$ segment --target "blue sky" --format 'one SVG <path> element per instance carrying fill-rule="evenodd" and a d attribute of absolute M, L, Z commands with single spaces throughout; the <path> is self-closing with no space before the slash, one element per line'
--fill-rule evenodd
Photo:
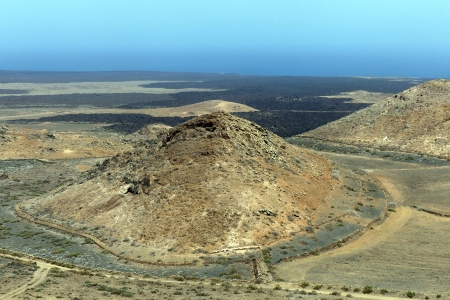
<path fill-rule="evenodd" d="M 450 77 L 450 0 L 271 0 L 210 1 L 196 0 L 185 1 L 177 0 L 108 0 L 28 0 L 0 1 L 0 70 L 72 70 L 76 71 L 115 70 L 149 70 L 217 72 L 270 75 L 361 76 Z"/>

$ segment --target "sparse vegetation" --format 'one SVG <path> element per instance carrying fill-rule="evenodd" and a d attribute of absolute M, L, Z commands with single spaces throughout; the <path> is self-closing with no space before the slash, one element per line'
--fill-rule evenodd
<path fill-rule="evenodd" d="M 19 236 L 25 239 L 28 239 L 37 235 L 39 235 L 43 233 L 43 232 L 24 231 L 21 232 L 16 235 Z"/>
<path fill-rule="evenodd" d="M 309 286 L 309 282 L 302 282 L 300 285 L 300 287 L 305 288 Z"/>
<path fill-rule="evenodd" d="M 126 289 L 128 288 L 124 287 L 120 288 L 120 289 L 99 284 L 95 283 L 91 283 L 89 281 L 84 284 L 88 287 L 94 287 L 99 291 L 103 291 L 108 292 L 113 295 L 117 295 L 125 297 L 133 297 L 133 293 L 132 293 Z"/>
<path fill-rule="evenodd" d="M 68 258 L 78 257 L 79 256 L 85 254 L 82 252 L 71 252 L 73 253 L 69 253 L 69 254 L 65 256 Z"/>
<path fill-rule="evenodd" d="M 264 261 L 266 264 L 270 264 L 271 262 L 271 248 L 266 248 L 262 250 L 262 253 Z"/>
<path fill-rule="evenodd" d="M 316 285 L 312 288 L 315 290 L 319 290 L 324 286 L 322 285 Z"/>
<path fill-rule="evenodd" d="M 406 296 L 409 298 L 414 298 L 415 294 L 415 292 L 408 291 L 407 293 L 406 291 Z"/>
<path fill-rule="evenodd" d="M 227 273 L 221 273 L 220 276 L 225 276 L 226 279 L 242 279 L 242 275 L 241 274 L 237 269 L 233 268 Z"/>
<path fill-rule="evenodd" d="M 336 291 L 334 291 L 329 295 L 340 296 L 341 295 L 340 292 Z"/>

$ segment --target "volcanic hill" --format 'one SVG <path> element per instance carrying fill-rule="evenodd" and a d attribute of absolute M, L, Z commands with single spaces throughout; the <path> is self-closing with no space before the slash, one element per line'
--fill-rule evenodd
<path fill-rule="evenodd" d="M 134 150 L 119 154 L 97 165 L 72 182 L 22 205 L 23 210 L 41 219 L 86 233 L 98 238 L 114 252 L 149 261 L 173 262 L 182 259 L 193 260 L 200 253 L 219 251 L 228 248 L 263 246 L 289 238 L 294 233 L 305 229 L 312 214 L 323 202 L 337 180 L 331 177 L 332 167 L 327 160 L 311 151 L 302 149 L 286 143 L 283 139 L 253 123 L 226 113 L 220 112 L 198 117 L 164 132 L 154 141 Z"/>
<path fill-rule="evenodd" d="M 358 146 L 429 155 L 449 159 L 450 155 L 450 81 L 441 79 L 426 82 L 395 95 L 362 110 L 301 135 L 305 137 Z"/>

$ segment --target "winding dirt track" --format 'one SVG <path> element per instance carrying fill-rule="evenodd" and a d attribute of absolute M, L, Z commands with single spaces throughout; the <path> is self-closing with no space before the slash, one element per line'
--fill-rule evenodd
<path fill-rule="evenodd" d="M 43 283 L 46 278 L 49 271 L 49 268 L 39 267 L 34 274 L 33 279 L 27 283 L 17 288 L 2 296 L 0 296 L 0 299 L 11 299 L 11 298 L 20 294 L 24 292 L 28 289 L 33 288 L 42 283 Z"/>
<path fill-rule="evenodd" d="M 72 270 L 73 271 L 82 271 L 81 269 L 73 268 L 69 268 L 51 264 L 35 258 L 27 257 L 18 257 L 6 254 L 0 254 L 0 256 L 9 259 L 26 261 L 27 262 L 35 262 L 39 268 L 36 271 L 32 280 L 22 286 L 15 289 L 3 295 L 0 295 L 0 300 L 9 299 L 22 293 L 29 289 L 34 287 L 44 282 L 51 268 L 57 268 L 64 271 Z M 409 298 L 387 296 L 356 293 L 350 293 L 354 299 L 371 299 L 394 300 L 403 300 Z M 268 290 L 272 290 L 277 286 L 279 286 L 286 290 L 290 290 L 294 291 L 299 289 L 298 283 L 286 282 L 281 282 L 279 283 L 271 283 L 259 286 L 262 288 Z M 157 280 L 161 282 L 173 284 L 185 284 L 182 282 L 171 279 L 160 278 L 156 279 L 140 277 L 126 277 L 130 280 L 134 280 L 153 281 Z M 314 290 L 318 294 L 329 295 L 331 291 L 330 290 L 318 291 Z M 241 286 L 243 282 L 229 282 L 233 286 Z M 118 275 L 102 274 L 107 277 L 119 277 Z M 314 291 L 310 288 L 306 288 L 305 291 L 309 293 Z"/>
<path fill-rule="evenodd" d="M 387 240 L 404 226 L 411 217 L 412 209 L 408 207 L 398 207 L 395 214 L 392 214 L 380 225 L 373 228 L 375 229 L 366 231 L 361 237 L 340 248 L 336 248 L 330 251 L 322 253 L 320 256 L 309 256 L 303 259 L 287 263 L 281 263 L 277 268 L 277 273 L 283 278 L 291 278 L 298 281 L 303 281 L 309 270 L 326 259 L 362 252 L 371 249 Z"/>
<path fill-rule="evenodd" d="M 373 230 L 367 230 L 362 236 L 340 248 L 334 248 L 333 250 L 323 253 L 319 256 L 309 256 L 305 258 L 287 263 L 281 263 L 277 268 L 277 273 L 282 277 L 300 281 L 305 279 L 306 275 L 310 269 L 328 259 L 351 254 L 356 254 L 373 248 L 379 244 L 385 242 L 403 227 L 411 217 L 412 213 L 412 209 L 404 206 L 400 206 L 396 208 L 396 213 L 391 215 L 381 224 L 373 228 Z M 390 193 L 399 205 L 404 202 L 401 194 L 395 187 L 395 185 L 390 182 L 385 178 L 379 175 L 373 174 L 381 183 L 385 189 Z"/>
<path fill-rule="evenodd" d="M 70 268 L 54 265 L 41 260 L 28 257 L 19 257 L 6 254 L 0 254 L 0 257 L 10 259 L 36 263 L 38 268 L 35 272 L 33 277 L 30 281 L 23 285 L 3 295 L 0 295 L 0 300 L 7 299 L 11 299 L 11 298 L 20 294 L 24 292 L 28 289 L 33 288 L 44 282 L 51 268 L 57 268 L 64 271 L 75 270 Z"/>

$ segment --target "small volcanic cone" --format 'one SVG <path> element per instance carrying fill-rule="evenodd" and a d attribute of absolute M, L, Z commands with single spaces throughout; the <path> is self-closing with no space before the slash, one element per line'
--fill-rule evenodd
<path fill-rule="evenodd" d="M 27 203 L 22 209 L 41 218 L 90 233 L 106 243 L 117 252 L 124 252 L 131 257 L 144 257 L 148 260 L 156 259 L 157 255 L 188 257 L 204 252 L 210 252 L 226 248 L 267 245 L 288 238 L 308 225 L 309 215 L 322 204 L 332 188 L 331 167 L 327 160 L 311 151 L 305 150 L 288 144 L 281 138 L 253 123 L 226 113 L 219 112 L 198 117 L 164 132 L 154 143 L 114 156 L 84 173 L 73 182 Z"/>

